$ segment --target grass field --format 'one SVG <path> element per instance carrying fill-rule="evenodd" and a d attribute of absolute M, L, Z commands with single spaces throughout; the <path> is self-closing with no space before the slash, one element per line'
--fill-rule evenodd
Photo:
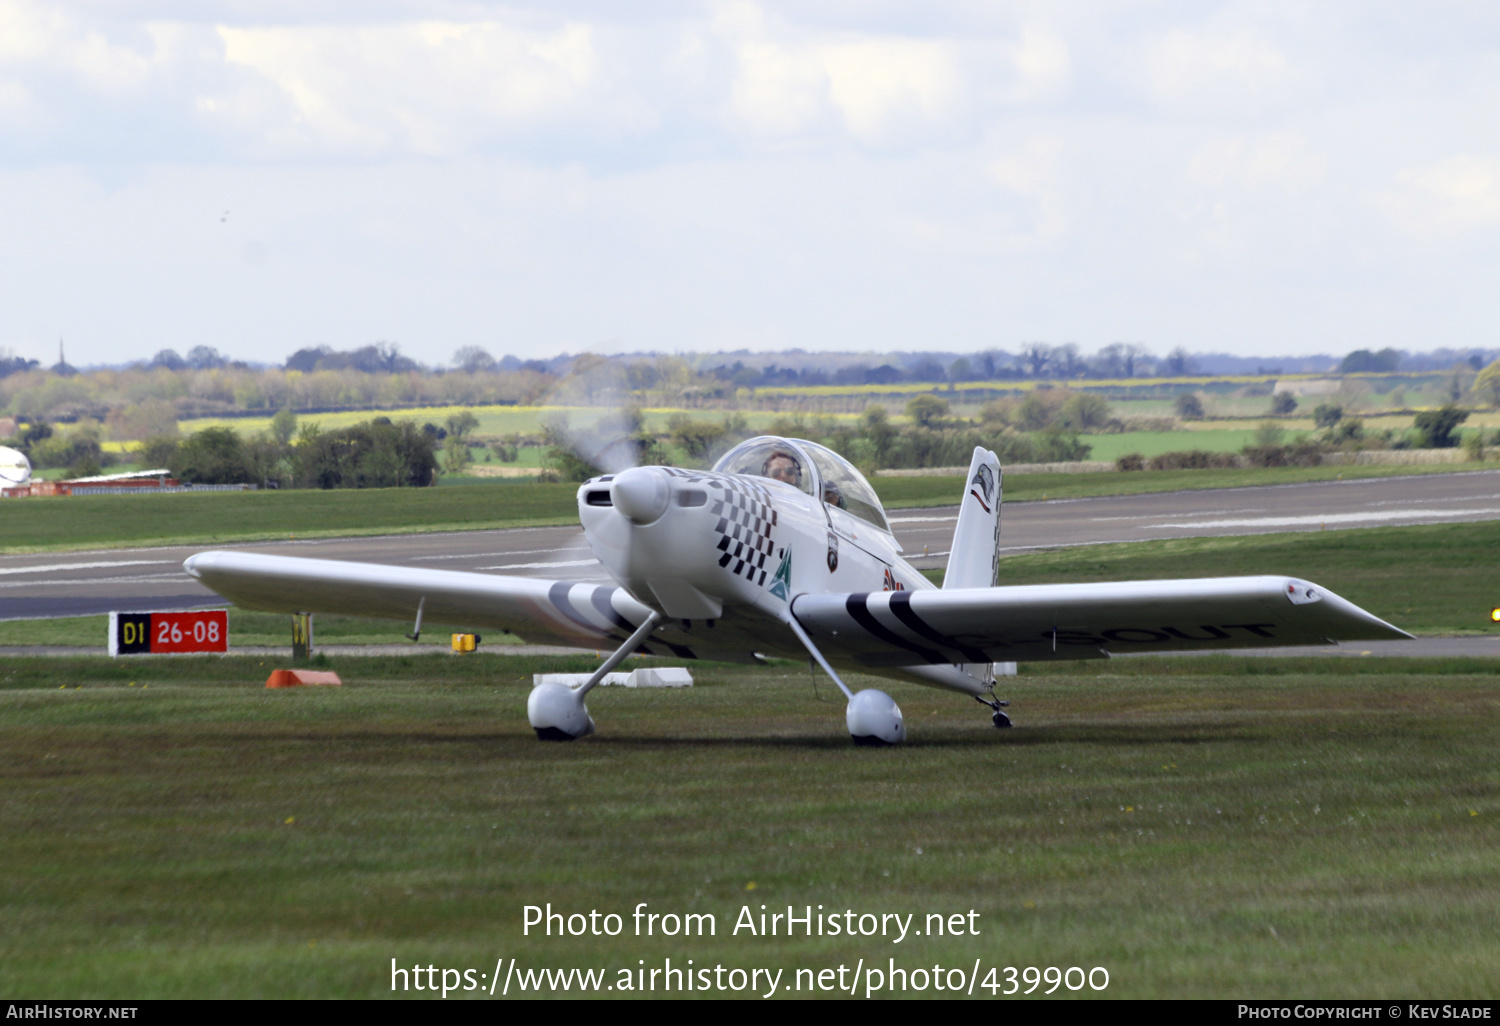
<path fill-rule="evenodd" d="M 0 508 L 0 531 L 5 552 L 147 544 L 210 543 L 215 541 L 338 536 L 473 529 L 576 522 L 576 484 L 481 483 L 462 488 L 339 490 L 301 490 L 158 495 L 43 498 L 7 501 Z"/>
<path fill-rule="evenodd" d="M 1495 462 L 1400 466 L 1332 466 L 1089 473 L 1073 474 L 1004 474 L 1002 491 L 1006 502 L 1132 494 L 1299 483 L 1324 480 L 1396 477 L 1433 473 L 1469 472 L 1496 468 Z M 963 493 L 964 480 L 959 477 L 876 477 L 871 480 L 887 508 L 954 505 Z"/>
<path fill-rule="evenodd" d="M 1017 729 L 996 733 L 981 709 L 955 695 L 896 685 L 912 741 L 898 750 L 853 749 L 844 733 L 842 704 L 818 700 L 803 667 L 702 668 L 691 691 L 602 691 L 589 700 L 601 732 L 575 745 L 539 745 L 525 725 L 528 674 L 585 662 L 481 657 L 336 660 L 345 688 L 268 693 L 259 659 L 64 660 L 0 658 L 0 959 L 6 993 L 31 997 L 377 997 L 389 995 L 391 961 L 489 973 L 500 956 L 527 968 L 657 968 L 663 963 L 786 970 L 878 965 L 963 967 L 1048 966 L 1107 967 L 1110 997 L 1497 997 L 1495 848 L 1500 839 L 1498 663 L 1197 658 L 1054 666 L 1007 682 Z M 743 906 L 885 913 L 977 913 L 978 937 L 760 939 L 729 933 Z M 523 937 L 522 906 L 548 903 L 565 912 L 706 912 L 718 916 L 713 938 Z"/>
<path fill-rule="evenodd" d="M 45 619 L 0 621 L 0 647 L 41 646 L 106 646 L 108 617 L 103 615 Z M 403 633 L 411 629 L 411 624 L 343 616 L 319 614 L 314 623 L 314 648 L 329 645 L 360 645 L 387 644 L 407 646 L 415 644 Z M 230 607 L 229 612 L 229 637 L 233 646 L 290 646 L 289 616 L 252 612 Z M 424 622 L 419 644 L 441 650 L 450 648 L 452 633 L 473 632 L 473 625 L 455 625 Z M 520 644 L 522 639 L 498 632 L 481 630 L 482 647 Z"/>
<path fill-rule="evenodd" d="M 302 490 L 161 495 L 36 498 L 0 502 L 0 553 L 169 544 L 211 544 L 225 541 L 372 535 L 576 523 L 576 484 L 556 483 L 475 481 L 465 487 L 428 489 Z M 1009 501 L 1289 483 L 1339 478 L 1385 477 L 1473 470 L 1494 464 L 1451 464 L 1407 467 L 1311 467 L 1122 473 L 1005 475 L 1004 498 Z M 875 478 L 871 481 L 888 508 L 952 505 L 963 492 L 962 478 Z"/>
<path fill-rule="evenodd" d="M 1215 452 L 1237 452 L 1254 441 L 1256 432 L 1254 428 L 1237 425 L 1232 428 L 1187 431 L 1135 432 L 1083 436 L 1082 440 L 1091 447 L 1089 459 L 1113 462 L 1123 455 L 1134 453 L 1142 455 L 1148 459 L 1166 452 L 1198 449 Z M 1288 442 L 1301 432 L 1287 432 Z"/>

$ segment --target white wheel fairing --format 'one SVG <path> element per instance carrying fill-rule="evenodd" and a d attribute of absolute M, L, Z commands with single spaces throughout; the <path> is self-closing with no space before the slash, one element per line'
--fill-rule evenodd
<path fill-rule="evenodd" d="M 530 724 L 541 740 L 575 740 L 595 732 L 595 724 L 587 710 L 583 697 L 566 685 L 555 683 L 544 683 L 533 688 L 528 698 L 528 717 Z"/>
<path fill-rule="evenodd" d="M 906 737 L 903 716 L 899 707 L 889 695 L 877 689 L 866 689 L 856 693 L 847 706 L 846 721 L 850 734 L 856 745 L 893 745 L 903 742 Z"/>

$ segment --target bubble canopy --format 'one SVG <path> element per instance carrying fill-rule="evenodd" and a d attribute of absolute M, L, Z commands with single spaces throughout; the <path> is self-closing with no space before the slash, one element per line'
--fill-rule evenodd
<path fill-rule="evenodd" d="M 821 445 L 800 439 L 761 436 L 743 442 L 720 459 L 712 469 L 717 472 L 769 478 L 791 485 L 884 531 L 889 531 L 884 511 L 873 489 L 862 475 L 841 456 Z"/>

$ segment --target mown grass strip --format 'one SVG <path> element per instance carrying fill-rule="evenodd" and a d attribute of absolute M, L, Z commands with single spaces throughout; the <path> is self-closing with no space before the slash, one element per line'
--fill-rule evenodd
<path fill-rule="evenodd" d="M 425 622 L 419 642 L 414 642 L 404 633 L 412 628 L 410 624 L 354 617 L 320 614 L 315 618 L 314 646 L 389 644 L 406 646 L 418 644 L 442 651 L 450 648 L 452 633 L 474 633 L 472 626 Z M 107 647 L 108 616 L 103 615 L 0 622 L 0 647 L 41 646 L 73 647 L 78 646 Z M 231 646 L 289 646 L 291 637 L 290 618 L 284 615 L 253 612 L 229 607 L 229 637 Z M 483 647 L 520 644 L 522 640 L 512 635 L 479 629 Z"/>
<path fill-rule="evenodd" d="M 1399 466 L 1296 467 L 1090 473 L 1078 474 L 1004 474 L 1004 501 L 1009 502 L 1135 494 L 1287 484 L 1347 479 L 1384 478 L 1498 469 L 1496 464 L 1463 463 L 1455 464 Z M 871 481 L 887 508 L 915 508 L 956 504 L 964 492 L 965 481 L 960 477 L 876 477 Z"/>
<path fill-rule="evenodd" d="M 1009 682 L 1017 728 L 994 732 L 982 710 L 960 696 L 886 683 L 905 708 L 911 743 L 896 750 L 853 749 L 844 733 L 842 703 L 819 702 L 802 667 L 704 668 L 694 689 L 664 693 L 607 690 L 589 698 L 600 733 L 574 745 L 539 745 L 524 721 L 529 673 L 571 664 L 481 657 L 336 660 L 345 687 L 266 692 L 258 660 L 0 660 L 0 773 L 6 781 L 0 835 L 0 957 L 10 989 L 34 997 L 390 997 L 390 962 L 491 971 L 498 954 L 532 968 L 628 968 L 694 964 L 816 970 L 854 964 L 955 967 L 1024 965 L 1108 967 L 1109 997 L 1496 998 L 1495 849 L 1500 842 L 1500 722 L 1492 674 L 1315 660 L 1275 675 L 1163 659 L 1024 675 Z M 732 932 L 742 908 L 876 912 L 977 914 L 978 937 L 762 937 Z M 522 906 L 550 903 L 559 911 L 711 913 L 712 937 L 550 937 L 522 933 Z"/>
<path fill-rule="evenodd" d="M 0 553 L 177 544 L 205 545 L 226 542 L 473 530 L 577 523 L 575 483 L 481 482 L 459 488 L 340 490 L 300 490 L 163 495 L 33 498 L 0 501 Z M 1422 467 L 1273 468 L 1123 473 L 1006 475 L 1004 483 L 1006 502 L 1289 483 L 1341 478 L 1390 477 L 1477 469 L 1471 464 Z M 963 478 L 875 478 L 871 481 L 888 508 L 954 505 L 963 494 Z"/>
<path fill-rule="evenodd" d="M 164 544 L 211 544 L 216 542 L 471 530 L 576 522 L 576 484 L 482 483 L 463 488 L 339 490 L 298 490 L 162 495 L 7 499 L 0 507 L 0 535 L 6 552 Z"/>

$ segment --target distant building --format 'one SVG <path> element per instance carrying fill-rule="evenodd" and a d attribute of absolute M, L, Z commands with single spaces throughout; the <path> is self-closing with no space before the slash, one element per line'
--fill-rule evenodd
<path fill-rule="evenodd" d="M 125 494 L 182 490 L 181 481 L 170 476 L 171 472 L 166 467 L 136 472 L 85 477 L 54 481 L 31 480 L 14 483 L 2 481 L 4 475 L 0 473 L 0 482 L 10 485 L 0 489 L 0 496 L 12 498 L 35 496 L 63 496 L 83 494 Z M 0 450 L 1 454 L 12 450 Z"/>
<path fill-rule="evenodd" d="M 63 341 L 60 337 L 59 342 L 59 362 L 50 368 L 51 372 L 60 376 L 69 377 L 77 375 L 79 372 L 76 368 L 66 362 Z"/>

